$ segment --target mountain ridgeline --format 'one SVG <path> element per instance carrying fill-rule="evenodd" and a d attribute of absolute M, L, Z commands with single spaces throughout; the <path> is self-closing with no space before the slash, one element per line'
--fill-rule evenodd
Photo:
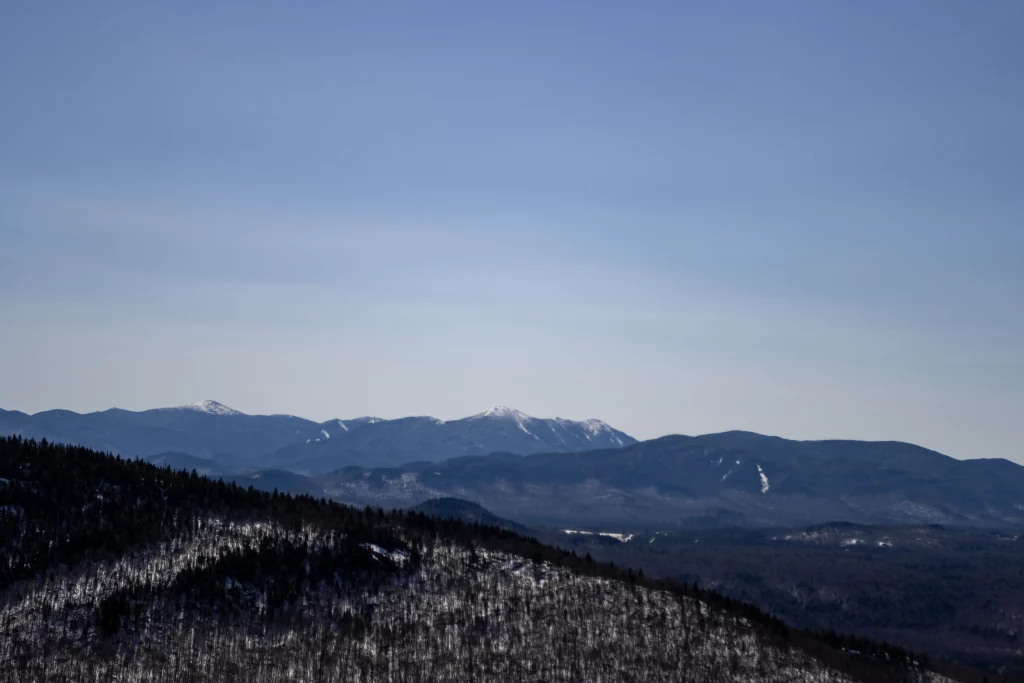
<path fill-rule="evenodd" d="M 311 480 L 311 485 L 339 500 L 394 506 L 411 506 L 433 497 L 454 496 L 485 505 L 491 512 L 526 524 L 587 529 L 792 526 L 842 521 L 870 524 L 940 524 L 987 527 L 1024 527 L 1024 467 L 1003 459 L 958 460 L 911 444 L 896 442 L 796 441 L 744 432 L 732 432 L 695 437 L 671 436 L 612 450 L 518 456 L 500 454 L 410 465 L 402 468 L 348 468 Z"/>
<path fill-rule="evenodd" d="M 983 681 L 981 672 L 923 659 L 897 647 L 831 633 L 796 631 L 757 608 L 691 585 L 647 578 L 641 573 L 592 560 L 497 527 L 392 510 L 347 507 L 321 498 L 270 493 L 74 447 L 4 437 L 0 442 L 0 638 L 0 681 L 280 681 L 554 681 L 831 682 Z"/>
<path fill-rule="evenodd" d="M 501 451 L 523 454 L 546 452 L 570 452 L 632 445 L 636 440 L 598 420 L 538 419 L 512 409 L 498 407 L 467 418 L 445 421 L 430 417 L 410 417 L 393 420 L 369 417 L 346 420 L 336 419 L 321 423 L 286 415 L 247 415 L 210 400 L 188 405 L 137 412 L 118 409 L 82 414 L 62 409 L 32 414 L 0 410 L 0 434 L 12 434 L 55 442 L 81 445 L 130 457 L 157 458 L 188 456 L 204 459 L 203 470 L 226 472 L 268 466 L 306 474 L 322 474 L 348 465 L 395 466 L 414 461 L 429 461 Z"/>
<path fill-rule="evenodd" d="M 1024 527 L 1024 467 L 1000 458 L 958 460 L 924 448 L 902 442 L 797 441 L 745 432 L 665 437 L 640 443 L 602 422 L 533 418 L 513 409 L 497 408 L 457 421 L 415 416 L 387 421 L 371 417 L 318 423 L 291 416 L 247 416 L 213 401 L 180 407 L 133 412 L 116 409 L 83 415 L 62 410 L 31 415 L 0 411 L 0 432 L 88 446 L 269 490 L 279 490 L 328 497 L 343 502 L 408 508 L 434 498 L 455 497 L 481 504 L 496 515 L 522 523 L 563 528 L 659 528 L 796 526 L 841 521 L 869 524 L 940 524 L 983 527 Z"/>
<path fill-rule="evenodd" d="M 0 411 L 0 432 L 83 445 L 265 489 L 328 497 L 341 502 L 408 508 L 435 498 L 459 498 L 479 504 L 501 517 L 523 523 L 568 528 L 790 526 L 842 521 L 870 524 L 942 524 L 1007 527 L 1024 527 L 1024 467 L 1003 459 L 956 460 L 913 444 L 894 441 L 799 441 L 739 431 L 693 436 L 671 436 L 640 442 L 602 422 L 533 418 L 512 409 L 497 408 L 457 421 L 418 417 L 385 420 L 370 417 L 317 423 L 292 416 L 247 416 L 212 400 L 176 408 L 137 412 L 113 410 L 83 415 L 61 410 L 32 415 Z"/>

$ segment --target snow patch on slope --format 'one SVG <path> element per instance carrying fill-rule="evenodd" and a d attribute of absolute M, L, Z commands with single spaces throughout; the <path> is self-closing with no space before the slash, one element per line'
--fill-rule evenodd
<path fill-rule="evenodd" d="M 609 532 L 596 532 L 568 529 L 566 529 L 562 532 L 568 535 L 595 535 L 613 538 L 623 543 L 629 542 L 635 536 L 632 534 L 628 534 Z"/>

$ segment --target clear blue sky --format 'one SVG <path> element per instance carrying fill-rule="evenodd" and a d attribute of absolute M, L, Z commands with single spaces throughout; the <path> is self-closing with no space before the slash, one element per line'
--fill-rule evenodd
<path fill-rule="evenodd" d="M 143 408 L 213 398 L 247 412 L 289 412 L 310 417 L 427 414 L 450 419 L 503 403 L 540 416 L 598 417 L 641 437 L 741 428 L 799 438 L 836 437 L 909 440 L 961 457 L 1024 457 L 1024 2 L 628 2 L 264 3 L 13 2 L 0 7 L 0 406 L 25 410 Z"/>

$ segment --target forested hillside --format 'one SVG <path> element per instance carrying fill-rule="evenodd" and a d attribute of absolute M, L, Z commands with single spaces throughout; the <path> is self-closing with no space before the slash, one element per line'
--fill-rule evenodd
<path fill-rule="evenodd" d="M 835 523 L 794 529 L 690 529 L 654 532 L 628 528 L 627 542 L 595 534 L 537 531 L 541 540 L 598 558 L 645 570 L 649 574 L 699 584 L 756 605 L 798 627 L 837 630 L 895 643 L 940 658 L 1024 677 L 1024 539 L 1015 532 L 934 526 L 875 527 Z"/>
<path fill-rule="evenodd" d="M 541 545 L 538 541 L 496 527 L 432 518 L 420 513 L 351 508 L 308 496 L 281 496 L 78 448 L 0 438 L 0 678 L 7 681 L 511 681 L 944 681 L 907 651 L 870 642 L 795 631 L 757 609 L 688 585 L 650 580 L 634 572 Z M 982 681 L 977 673 L 934 666 L 960 681 Z"/>

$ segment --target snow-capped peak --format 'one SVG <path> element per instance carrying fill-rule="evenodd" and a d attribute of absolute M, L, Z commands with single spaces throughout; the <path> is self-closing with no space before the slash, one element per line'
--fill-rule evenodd
<path fill-rule="evenodd" d="M 536 421 L 534 418 L 520 411 L 510 408 L 502 406 L 495 406 L 484 412 L 466 419 L 494 418 L 507 419 L 513 420 L 519 429 L 535 439 L 541 440 L 527 428 L 524 423 Z"/>
<path fill-rule="evenodd" d="M 203 400 L 197 402 L 177 407 L 179 409 L 200 412 L 217 415 L 244 415 L 241 412 L 228 407 L 214 400 Z"/>
<path fill-rule="evenodd" d="M 606 423 L 597 419 L 589 419 L 579 423 L 583 428 L 583 429 L 594 436 L 603 432 L 610 432 L 614 430 Z"/>
<path fill-rule="evenodd" d="M 529 420 L 534 418 L 520 411 L 510 408 L 502 406 L 495 406 L 484 412 L 479 416 L 490 417 L 512 418 L 518 420 Z"/>

